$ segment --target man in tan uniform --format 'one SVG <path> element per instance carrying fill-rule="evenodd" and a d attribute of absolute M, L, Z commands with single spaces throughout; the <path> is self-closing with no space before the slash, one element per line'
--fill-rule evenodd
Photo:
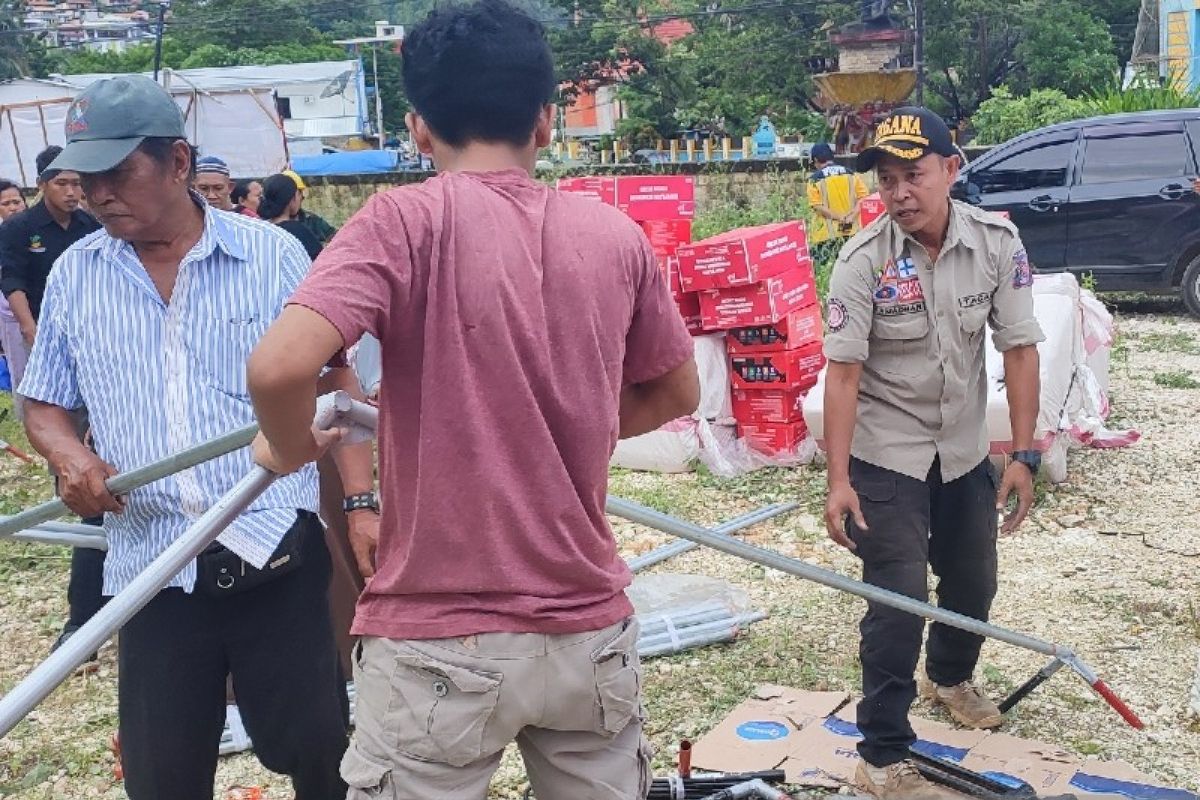
<path fill-rule="evenodd" d="M 1015 227 L 999 217 L 949 199 L 960 165 L 947 127 L 938 116 L 922 108 L 902 108 L 880 125 L 875 145 L 859 156 L 858 171 L 874 169 L 888 214 L 846 242 L 831 277 L 825 350 L 829 363 L 825 398 L 829 493 L 825 520 L 831 538 L 861 556 L 864 581 L 925 601 L 928 563 L 937 577 L 940 606 L 986 620 L 997 586 L 997 512 L 1015 491 L 1019 504 L 1003 523 L 1004 534 L 1017 528 L 1033 502 L 1033 479 L 1041 459 L 1032 446 L 1040 393 L 1036 344 L 1044 338 L 1033 314 L 1032 270 Z M 860 626 L 864 697 L 857 709 L 861 762 L 855 779 L 860 788 L 881 799 L 930 800 L 960 796 L 922 779 L 907 757 L 915 737 L 907 716 L 917 688 L 914 678 L 925 623 L 921 618 L 871 602 Z M 971 682 L 983 637 L 935 623 L 928 634 L 925 691 L 967 726 L 996 728 L 1002 720 L 997 707 Z M 984 339 L 988 323 L 1004 360 L 1015 459 L 999 482 L 987 457 Z"/>

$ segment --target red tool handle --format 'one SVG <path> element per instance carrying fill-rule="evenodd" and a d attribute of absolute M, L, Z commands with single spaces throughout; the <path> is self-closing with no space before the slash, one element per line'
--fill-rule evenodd
<path fill-rule="evenodd" d="M 6 442 L 0 441 L 0 447 L 14 456 L 28 463 L 34 463 L 32 458 L 30 456 L 19 449 Z"/>
<path fill-rule="evenodd" d="M 1145 727 L 1143 722 L 1139 718 L 1102 680 L 1097 679 L 1091 686 L 1114 709 L 1119 713 L 1126 722 L 1136 729 L 1141 730 Z"/>
<path fill-rule="evenodd" d="M 678 759 L 678 773 L 681 778 L 691 778 L 691 766 L 692 744 L 689 740 L 684 740 L 680 743 Z"/>

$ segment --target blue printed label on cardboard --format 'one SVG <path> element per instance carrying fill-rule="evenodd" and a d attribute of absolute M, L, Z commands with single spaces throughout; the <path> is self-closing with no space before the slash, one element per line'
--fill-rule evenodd
<path fill-rule="evenodd" d="M 766 721 L 749 721 L 737 726 L 736 733 L 740 738 L 752 741 L 772 741 L 784 738 L 790 734 L 787 726 L 778 722 Z"/>

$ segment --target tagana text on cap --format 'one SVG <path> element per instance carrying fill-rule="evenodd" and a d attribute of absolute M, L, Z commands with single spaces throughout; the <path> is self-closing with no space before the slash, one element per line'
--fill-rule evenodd
<path fill-rule="evenodd" d="M 51 165 L 52 169 L 90 174 L 108 171 L 122 162 L 148 137 L 187 139 L 183 114 L 168 92 L 148 77 L 137 75 L 125 75 L 92 83 L 73 101 L 68 110 L 65 125 L 67 146 Z"/>
<path fill-rule="evenodd" d="M 856 171 L 863 172 L 873 169 L 879 157 L 885 153 L 907 161 L 916 161 L 930 154 L 952 156 L 957 154 L 949 128 L 939 115 L 923 107 L 903 107 L 895 110 L 877 126 L 874 143 L 857 156 Z"/>

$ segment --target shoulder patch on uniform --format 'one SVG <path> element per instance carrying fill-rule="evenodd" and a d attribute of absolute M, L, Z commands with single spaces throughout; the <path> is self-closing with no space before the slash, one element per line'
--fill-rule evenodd
<path fill-rule="evenodd" d="M 1033 282 L 1033 272 L 1025 249 L 1019 249 L 1013 253 L 1013 274 L 1012 283 L 1014 289 L 1020 289 L 1032 286 Z"/>
<path fill-rule="evenodd" d="M 846 325 L 848 320 L 848 313 L 845 304 L 840 300 L 836 298 L 829 298 L 827 305 L 827 324 L 830 331 L 834 333 L 841 331 Z"/>

